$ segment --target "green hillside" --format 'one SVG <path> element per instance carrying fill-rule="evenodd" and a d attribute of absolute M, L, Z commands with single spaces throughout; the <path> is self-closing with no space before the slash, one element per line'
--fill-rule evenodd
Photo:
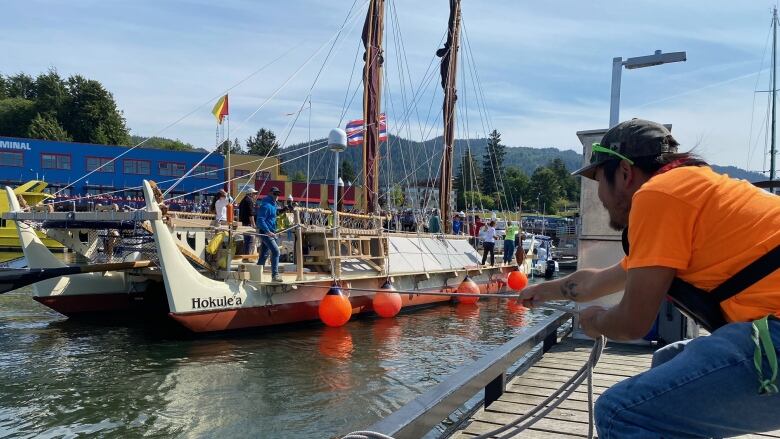
<path fill-rule="evenodd" d="M 398 183 L 408 175 L 415 175 L 405 180 L 404 185 L 410 180 L 427 180 L 437 178 L 441 156 L 441 136 L 424 142 L 417 142 L 390 135 L 389 142 L 381 145 L 382 158 L 387 157 L 386 150 L 388 143 L 391 147 L 389 159 L 381 161 L 380 181 L 382 186 L 387 186 L 387 176 L 391 175 L 391 182 Z M 538 168 L 557 158 L 561 159 L 570 171 L 579 168 L 583 162 L 582 153 L 570 149 L 518 147 L 506 146 L 505 166 L 515 166 L 529 176 Z M 333 178 L 333 153 L 324 149 L 313 154 L 310 160 L 311 180 Z M 456 140 L 454 159 L 456 164 L 455 173 L 461 156 L 469 147 L 480 167 L 487 142 L 485 138 L 467 140 L 463 139 Z M 716 172 L 727 174 L 734 178 L 747 180 L 753 182 L 767 179 L 759 173 L 748 171 L 732 166 L 712 165 Z M 342 161 L 347 160 L 353 162 L 360 175 L 362 159 L 362 147 L 351 147 L 341 154 Z M 283 160 L 287 161 L 305 155 L 307 151 L 306 142 L 287 147 L 283 151 Z M 306 158 L 302 158 L 282 164 L 286 175 L 292 175 L 299 171 L 306 173 Z M 312 140 L 313 150 L 322 147 L 327 139 Z M 295 151 L 285 155 L 284 151 Z"/>

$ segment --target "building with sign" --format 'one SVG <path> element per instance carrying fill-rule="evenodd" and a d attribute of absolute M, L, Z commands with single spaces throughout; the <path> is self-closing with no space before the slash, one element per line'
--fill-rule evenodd
<path fill-rule="evenodd" d="M 48 182 L 47 192 L 57 192 L 64 197 L 101 194 L 123 190 L 122 197 L 142 197 L 141 186 L 144 179 L 156 181 L 161 188 L 166 189 L 202 160 L 208 153 L 200 151 L 176 151 L 147 148 L 137 148 L 19 138 L 0 137 L 0 185 L 17 186 L 29 180 L 38 179 Z M 212 154 L 193 170 L 190 176 L 177 185 L 171 193 L 189 199 L 194 199 L 204 192 L 217 192 L 224 180 L 223 157 L 218 154 Z"/>

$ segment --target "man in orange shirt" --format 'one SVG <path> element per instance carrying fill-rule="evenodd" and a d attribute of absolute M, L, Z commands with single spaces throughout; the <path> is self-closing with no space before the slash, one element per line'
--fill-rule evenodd
<path fill-rule="evenodd" d="M 780 429 L 780 398 L 776 381 L 780 334 L 780 244 L 780 199 L 747 183 L 714 173 L 704 161 L 690 153 L 678 153 L 678 143 L 663 125 L 636 118 L 613 127 L 593 149 L 590 164 L 574 173 L 598 181 L 598 197 L 608 212 L 612 228 L 624 231 L 625 259 L 609 268 L 581 270 L 561 279 L 528 287 L 521 294 L 521 299 L 532 304 L 564 299 L 585 302 L 624 290 L 620 303 L 613 308 L 589 307 L 579 314 L 583 331 L 592 338 L 602 335 L 617 340 L 638 339 L 648 332 L 666 295 L 711 330 L 711 335 L 668 345 L 654 354 L 652 369 L 611 387 L 596 402 L 596 422 L 600 438 L 722 437 Z"/>

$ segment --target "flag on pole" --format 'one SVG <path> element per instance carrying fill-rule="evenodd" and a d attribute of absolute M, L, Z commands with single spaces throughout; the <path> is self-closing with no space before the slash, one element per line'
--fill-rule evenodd
<path fill-rule="evenodd" d="M 214 107 L 213 106 L 212 112 L 217 120 L 218 124 L 222 124 L 224 116 L 229 115 L 228 100 L 228 95 L 226 94 L 218 100 Z"/>
<path fill-rule="evenodd" d="M 348 140 L 348 145 L 353 146 L 362 144 L 364 140 L 364 122 L 363 118 L 358 120 L 353 120 L 348 122 L 345 129 Z M 381 113 L 379 120 L 379 141 L 387 141 L 388 139 L 386 117 L 385 113 Z"/>

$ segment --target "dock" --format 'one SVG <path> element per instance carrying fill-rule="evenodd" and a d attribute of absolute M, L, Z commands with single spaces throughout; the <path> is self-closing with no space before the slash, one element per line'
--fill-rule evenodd
<path fill-rule="evenodd" d="M 559 388 L 585 364 L 593 346 L 593 341 L 573 339 L 569 334 L 571 327 L 564 331 L 570 316 L 557 313 L 548 318 L 537 331 L 518 338 L 496 350 L 494 354 L 479 360 L 475 364 L 462 369 L 436 387 L 370 428 L 397 438 L 421 437 L 432 429 L 440 433 L 431 437 L 466 439 L 490 432 L 515 420 L 532 409 Z M 570 438 L 587 438 L 589 425 L 587 385 L 584 381 L 570 397 L 533 425 L 516 436 L 520 438 L 547 439 Z M 594 401 L 612 385 L 643 372 L 650 367 L 654 346 L 608 343 L 593 372 L 593 391 Z M 467 400 L 466 393 L 472 394 L 483 387 L 484 398 L 470 410 L 462 405 Z M 524 359 L 525 363 L 508 379 L 505 364 Z M 738 436 L 742 438 L 780 438 L 779 431 Z M 457 413 L 466 413 L 469 417 L 453 422 L 453 417 L 446 415 L 456 409 Z M 436 422 L 446 417 L 451 421 L 444 424 Z"/>

